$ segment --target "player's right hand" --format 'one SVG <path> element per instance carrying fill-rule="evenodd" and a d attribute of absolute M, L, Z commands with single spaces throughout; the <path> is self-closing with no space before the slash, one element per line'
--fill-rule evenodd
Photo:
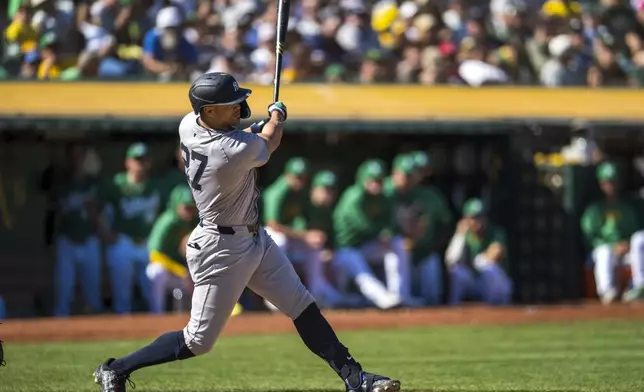
<path fill-rule="evenodd" d="M 272 116 L 275 111 L 279 113 L 281 116 L 281 121 L 285 121 L 287 117 L 287 110 L 286 105 L 282 102 L 280 101 L 272 103 L 273 104 L 269 105 L 268 110 L 269 116 L 273 117 Z"/>

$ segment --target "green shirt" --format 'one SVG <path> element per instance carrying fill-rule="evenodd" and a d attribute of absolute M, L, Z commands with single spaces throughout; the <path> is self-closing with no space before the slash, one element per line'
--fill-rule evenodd
<path fill-rule="evenodd" d="M 581 228 L 588 243 L 594 248 L 603 245 L 611 245 L 629 239 L 631 235 L 639 229 L 637 217 L 637 209 L 630 203 L 623 200 L 619 200 L 612 202 L 606 201 L 602 201 L 591 204 L 584 213 L 581 220 Z"/>
<path fill-rule="evenodd" d="M 327 207 L 323 206 L 316 206 L 309 202 L 305 208 L 301 226 L 296 224 L 296 228 L 304 230 L 318 230 L 327 234 L 327 241 L 326 248 L 333 248 L 334 236 L 333 220 L 332 216 L 334 207 L 332 206 Z"/>
<path fill-rule="evenodd" d="M 182 240 L 191 233 L 197 223 L 197 220 L 187 221 L 182 219 L 172 210 L 168 209 L 159 216 L 152 228 L 148 241 L 148 248 L 151 254 L 156 251 L 166 256 L 173 261 L 182 266 L 186 267 L 186 261 L 179 251 Z M 150 257 L 154 260 L 154 256 Z"/>
<path fill-rule="evenodd" d="M 292 191 L 288 185 L 286 178 L 282 176 L 269 186 L 266 189 L 263 193 L 263 216 L 264 222 L 274 221 L 282 225 L 296 228 L 297 224 L 309 202 L 308 189 L 303 189 L 299 191 Z"/>
<path fill-rule="evenodd" d="M 390 198 L 384 195 L 371 195 L 366 192 L 363 186 L 355 184 L 345 190 L 341 196 L 337 205 L 333 212 L 333 224 L 335 236 L 335 245 L 339 247 L 353 247 L 360 246 L 369 241 L 377 239 L 382 234 L 389 235 L 393 234 L 393 212 Z"/>
<path fill-rule="evenodd" d="M 385 185 L 385 192 L 392 200 L 396 230 L 404 233 L 403 228 L 407 220 L 415 220 L 424 224 L 425 229 L 422 235 L 413 245 L 414 258 L 422 258 L 427 256 L 436 250 L 437 242 L 437 236 L 442 232 L 447 232 L 453 221 L 452 215 L 445 199 L 440 192 L 432 187 L 421 186 L 417 186 L 404 193 L 397 192 L 390 180 Z"/>
<path fill-rule="evenodd" d="M 493 243 L 497 242 L 502 244 L 507 253 L 507 239 L 505 231 L 500 227 L 488 222 L 481 232 L 483 233 L 478 233 L 468 232 L 466 235 L 466 245 L 465 245 L 468 256 L 468 261 L 471 262 L 475 256 L 483 252 Z M 505 255 L 500 264 L 501 267 L 506 268 L 507 266 L 507 261 Z"/>
<path fill-rule="evenodd" d="M 82 179 L 65 183 L 59 183 L 55 186 L 54 190 L 56 197 L 59 214 L 58 229 L 59 234 L 75 242 L 85 242 L 90 236 L 94 235 L 94 227 L 88 215 L 88 203 L 96 198 L 97 186 L 96 178 L 86 177 Z"/>
<path fill-rule="evenodd" d="M 155 179 L 149 179 L 143 183 L 135 184 L 129 183 L 126 173 L 119 173 L 106 183 L 100 193 L 100 199 L 112 221 L 112 228 L 116 233 L 126 235 L 138 242 L 146 240 L 157 217 L 162 209 L 162 187 Z"/>

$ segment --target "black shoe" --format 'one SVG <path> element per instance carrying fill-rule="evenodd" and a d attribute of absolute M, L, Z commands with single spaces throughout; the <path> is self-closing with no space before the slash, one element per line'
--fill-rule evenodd
<path fill-rule="evenodd" d="M 95 383 L 101 386 L 101 392 L 126 392 L 126 380 L 132 389 L 135 389 L 135 384 L 129 379 L 129 375 L 120 375 L 109 367 L 110 363 L 116 359 L 110 358 L 96 369 L 93 374 Z"/>
<path fill-rule="evenodd" d="M 399 392 L 401 388 L 401 383 L 397 380 L 393 380 L 387 377 L 360 371 L 360 378 L 361 382 L 357 385 L 351 386 L 347 379 L 345 380 L 346 390 L 348 392 L 356 391 L 359 392 Z"/>

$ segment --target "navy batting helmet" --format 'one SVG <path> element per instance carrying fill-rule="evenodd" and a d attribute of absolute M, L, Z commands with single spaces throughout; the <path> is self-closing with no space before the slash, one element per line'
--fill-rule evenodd
<path fill-rule="evenodd" d="M 251 111 L 249 106 L 246 101 L 252 92 L 252 90 L 239 87 L 238 83 L 232 75 L 221 72 L 210 72 L 202 75 L 195 80 L 192 84 L 189 91 L 189 97 L 194 113 L 199 115 L 201 108 L 209 106 L 219 106 L 241 104 L 241 110 L 240 117 L 245 120 L 251 116 Z"/>

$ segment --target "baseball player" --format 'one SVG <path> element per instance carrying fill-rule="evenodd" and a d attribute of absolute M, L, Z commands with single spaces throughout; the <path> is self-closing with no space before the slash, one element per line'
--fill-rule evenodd
<path fill-rule="evenodd" d="M 290 260 L 295 264 L 297 270 L 304 270 L 299 265 L 308 264 L 315 250 L 319 248 L 325 238 L 314 232 L 308 232 L 304 229 L 302 219 L 309 197 L 308 192 L 309 170 L 307 161 L 301 157 L 294 157 L 286 162 L 284 173 L 278 179 L 265 189 L 262 195 L 263 209 L 263 220 L 266 226 L 265 230 L 277 245 L 288 255 Z"/>
<path fill-rule="evenodd" d="M 326 277 L 327 275 L 324 260 L 332 262 L 334 244 L 333 223 L 332 217 L 338 192 L 337 176 L 332 172 L 327 170 L 318 171 L 313 177 L 310 192 L 310 201 L 305 209 L 303 218 L 306 229 L 319 231 L 325 237 L 325 241 L 315 256 L 307 271 L 306 279 L 310 282 L 310 290 L 316 297 L 317 302 L 329 307 L 353 307 L 366 305 L 361 295 L 345 294 L 332 285 Z M 333 273 L 332 268 L 329 272 Z"/>
<path fill-rule="evenodd" d="M 66 155 L 69 160 L 65 176 L 54 183 L 53 196 L 59 212 L 57 224 L 55 284 L 56 290 L 55 316 L 64 317 L 70 315 L 70 308 L 73 298 L 76 279 L 78 273 L 86 302 L 94 312 L 102 311 L 101 294 L 101 256 L 99 239 L 96 234 L 96 202 L 97 180 L 91 176 L 86 175 L 83 165 L 86 150 L 82 147 L 77 145 L 71 145 Z"/>
<path fill-rule="evenodd" d="M 392 202 L 383 192 L 383 183 L 385 176 L 385 164 L 380 160 L 375 159 L 363 162 L 358 169 L 355 183 L 344 191 L 333 213 L 336 250 L 334 260 L 340 280 L 353 279 L 363 296 L 380 309 L 387 309 L 406 304 L 412 305 L 410 259 L 402 237 L 394 234 Z M 384 266 L 386 278 L 386 286 L 377 278 L 371 266 Z"/>
<path fill-rule="evenodd" d="M 439 305 L 442 299 L 442 261 L 436 250 L 436 238 L 441 230 L 445 230 L 451 222 L 451 215 L 446 205 L 427 187 L 418 184 L 420 166 L 415 162 L 413 154 L 401 154 L 394 159 L 391 176 L 385 181 L 385 194 L 394 200 L 394 219 L 399 231 L 404 235 L 412 254 L 412 261 L 415 265 L 414 275 L 418 278 L 421 295 L 426 304 Z"/>
<path fill-rule="evenodd" d="M 251 112 L 246 100 L 252 91 L 241 87 L 231 75 L 224 73 L 206 73 L 195 80 L 190 87 L 189 96 L 193 110 L 183 118 L 179 127 L 179 134 L 184 155 L 186 172 L 199 213 L 200 221 L 191 234 L 187 244 L 186 259 L 194 287 L 190 320 L 184 329 L 166 333 L 147 346 L 123 358 L 109 359 L 95 370 L 94 377 L 104 392 L 123 392 L 131 373 L 137 369 L 205 354 L 211 350 L 245 286 L 267 299 L 293 320 L 295 326 L 307 348 L 327 362 L 345 383 L 347 391 L 378 392 L 399 391 L 401 382 L 364 371 L 337 337 L 317 306 L 312 296 L 302 284 L 289 260 L 258 223 L 257 168 L 265 165 L 280 143 L 287 114 L 286 105 L 276 101 L 268 107 L 269 118 L 242 130 L 235 128 L 242 118 L 250 118 Z"/>
<path fill-rule="evenodd" d="M 597 166 L 597 176 L 600 187 L 605 196 L 604 200 L 591 204 L 584 213 L 581 220 L 581 227 L 586 239 L 593 249 L 592 254 L 597 293 L 603 304 L 611 304 L 619 295 L 617 283 L 615 277 L 615 271 L 618 266 L 630 262 L 633 283 L 633 287 L 622 296 L 623 301 L 628 302 L 644 298 L 644 233 L 638 220 L 635 206 L 620 196 L 618 191 L 619 185 L 619 177 L 617 168 L 613 163 L 607 162 Z"/>
<path fill-rule="evenodd" d="M 152 228 L 148 242 L 148 247 L 150 254 L 150 260 L 146 272 L 151 284 L 151 312 L 159 314 L 165 311 L 167 293 L 175 289 L 179 289 L 186 295 L 191 295 L 193 286 L 189 276 L 185 258 L 187 240 L 194 227 L 198 222 L 197 210 L 190 188 L 186 185 L 177 185 L 171 192 L 167 208 L 159 217 Z M 238 303 L 231 314 L 236 315 L 242 311 L 241 307 Z"/>
<path fill-rule="evenodd" d="M 147 239 L 153 225 L 161 210 L 162 186 L 149 177 L 150 164 L 147 146 L 142 143 L 134 143 L 127 149 L 125 163 L 126 171 L 118 174 L 104 186 L 101 192 L 101 202 L 103 203 L 105 216 L 104 236 L 107 243 L 106 256 L 113 297 L 114 309 L 117 314 L 125 314 L 131 312 L 132 292 L 133 282 L 136 276 L 143 296 L 149 307 L 150 301 L 150 285 L 146 272 L 149 259 Z"/>
<path fill-rule="evenodd" d="M 480 299 L 491 305 L 504 305 L 510 303 L 512 291 L 512 282 L 504 270 L 507 249 L 506 236 L 504 230 L 490 222 L 484 214 L 482 201 L 478 199 L 468 199 L 464 205 L 463 210 L 463 218 L 458 222 L 457 227 L 446 252 L 445 259 L 449 269 L 450 283 L 449 304 L 454 305 L 460 304 L 465 297 Z"/>
<path fill-rule="evenodd" d="M 325 223 L 318 219 L 319 208 L 328 209 L 321 206 L 313 207 L 310 200 L 308 182 L 309 171 L 307 160 L 301 157 L 293 157 L 285 164 L 285 173 L 266 189 L 263 194 L 265 230 L 276 244 L 290 259 L 299 275 L 303 277 L 303 283 L 315 298 L 319 306 L 330 307 L 342 305 L 343 295 L 332 287 L 325 278 L 322 271 L 322 254 L 327 241 L 327 233 L 319 227 Z M 268 308 L 274 311 L 279 310 L 269 302 L 265 301 Z M 314 215 L 311 223 L 306 220 L 309 214 Z M 313 223 L 314 228 L 308 224 Z"/>

